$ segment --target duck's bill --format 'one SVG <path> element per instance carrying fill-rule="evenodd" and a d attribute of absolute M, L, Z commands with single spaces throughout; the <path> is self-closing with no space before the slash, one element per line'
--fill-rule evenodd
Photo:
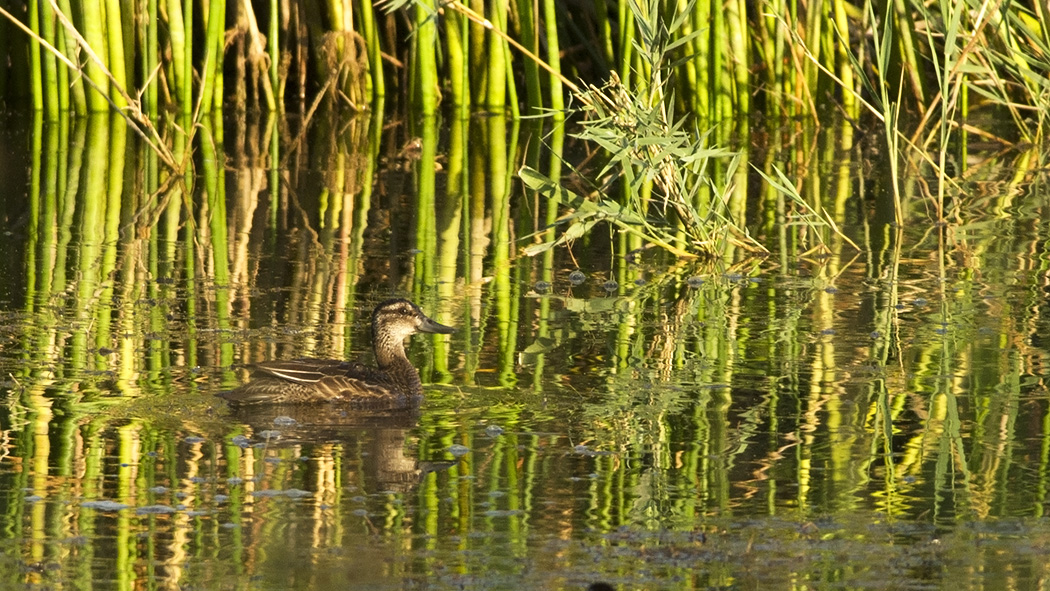
<path fill-rule="evenodd" d="M 454 328 L 438 323 L 428 318 L 426 318 L 418 330 L 426 333 L 451 334 L 455 332 Z"/>

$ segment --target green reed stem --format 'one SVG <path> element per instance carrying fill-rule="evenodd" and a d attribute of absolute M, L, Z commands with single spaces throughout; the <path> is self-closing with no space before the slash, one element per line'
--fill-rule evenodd
<path fill-rule="evenodd" d="M 420 108 L 424 116 L 435 114 L 437 110 L 439 90 L 436 53 L 437 47 L 437 40 L 436 19 L 430 17 L 435 13 L 436 8 L 432 0 L 419 0 L 414 9 L 416 31 L 414 37 L 416 43 L 415 47 L 416 67 Z"/>
<path fill-rule="evenodd" d="M 217 101 L 221 103 L 221 64 L 223 53 L 224 14 L 225 3 L 220 0 L 210 0 L 207 13 L 205 17 L 207 24 L 205 43 L 205 56 L 202 71 L 202 79 L 196 108 L 202 113 L 210 113 L 216 105 Z"/>
<path fill-rule="evenodd" d="M 192 65 L 187 63 L 190 58 L 181 0 L 163 0 L 167 8 L 169 41 L 171 45 L 171 59 L 173 79 L 173 98 L 180 108 L 181 113 L 190 113 L 192 109 L 192 92 L 191 87 L 192 77 L 187 75 L 188 71 L 192 69 Z"/>
<path fill-rule="evenodd" d="M 554 0 L 543 0 L 543 9 L 545 29 L 547 44 L 547 62 L 551 70 L 548 79 L 550 98 L 550 107 L 553 111 L 555 121 L 560 121 L 564 119 L 565 106 L 563 85 L 561 81 L 561 73 L 560 50 L 558 28 L 558 11 Z M 602 21 L 608 26 L 607 20 L 603 14 Z"/>
<path fill-rule="evenodd" d="M 38 60 L 42 60 L 43 68 L 43 87 L 47 89 L 47 95 L 48 99 L 45 104 L 47 121 L 56 121 L 61 110 L 60 104 L 64 102 L 68 109 L 68 95 L 65 88 L 60 85 L 58 75 L 57 59 L 51 52 L 45 51 L 40 57 L 40 48 L 34 44 L 30 46 Z M 41 36 L 49 43 L 57 47 L 54 14 L 48 5 L 40 12 Z"/>
<path fill-rule="evenodd" d="M 520 41 L 534 55 L 539 55 L 538 16 L 534 10 L 534 0 L 517 0 Z M 543 106 L 542 92 L 540 83 L 538 65 L 534 60 L 525 60 L 523 64 L 524 68 L 524 77 L 526 86 L 527 108 L 527 114 L 538 114 Z"/>
<path fill-rule="evenodd" d="M 507 75 L 507 66 L 505 58 L 504 44 L 499 36 L 491 33 L 487 36 L 488 48 L 487 86 L 486 107 L 490 112 L 502 112 L 506 105 Z M 501 2 L 494 2 L 489 7 L 489 19 L 495 28 L 501 31 L 506 31 L 507 15 L 506 6 Z"/>
<path fill-rule="evenodd" d="M 28 47 L 30 59 L 30 79 L 32 102 L 34 110 L 41 111 L 44 109 L 44 95 L 41 50 L 35 43 L 30 43 Z M 41 17 L 38 2 L 30 2 L 28 18 L 31 31 L 38 35 L 41 33 L 40 28 Z"/>
<path fill-rule="evenodd" d="M 465 16 L 457 11 L 448 11 L 445 16 L 445 46 L 449 80 L 453 104 L 456 112 L 456 117 L 462 118 L 469 115 L 471 103 L 468 44 L 469 25 Z"/>
<path fill-rule="evenodd" d="M 745 116 L 750 112 L 750 101 L 751 91 L 749 67 L 753 62 L 752 55 L 749 49 L 747 34 L 749 27 L 747 17 L 745 0 L 730 0 L 727 4 L 728 35 L 733 59 L 726 61 L 731 64 L 733 81 L 733 95 L 735 99 L 735 109 L 727 115 L 727 119 Z"/>
<path fill-rule="evenodd" d="M 102 0 L 85 1 L 81 6 L 82 14 L 82 23 L 80 30 L 85 41 L 91 47 L 102 62 L 101 64 L 89 59 L 85 67 L 87 77 L 93 82 L 95 91 L 88 93 L 88 106 L 90 112 L 101 112 L 109 110 L 109 103 L 107 99 L 109 81 L 103 69 L 107 56 L 106 49 L 106 41 L 103 31 L 105 19 L 103 12 Z"/>
<path fill-rule="evenodd" d="M 129 91 L 134 88 L 129 82 L 126 66 L 121 4 L 120 0 L 105 0 L 104 8 L 106 17 L 106 41 L 108 50 L 107 55 L 108 69 L 117 82 L 125 89 Z M 122 94 L 111 89 L 110 94 L 114 104 L 117 108 L 127 107 L 127 103 Z M 126 11 L 129 15 L 133 14 L 133 10 Z"/>

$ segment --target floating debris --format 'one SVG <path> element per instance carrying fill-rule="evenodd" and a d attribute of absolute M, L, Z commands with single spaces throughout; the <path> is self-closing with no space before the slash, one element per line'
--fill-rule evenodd
<path fill-rule="evenodd" d="M 458 444 L 454 444 L 448 447 L 448 451 L 455 457 L 461 457 L 465 455 L 471 451 L 469 447 L 462 445 Z"/>
<path fill-rule="evenodd" d="M 253 491 L 250 494 L 255 497 L 278 497 L 283 496 L 291 498 L 304 498 L 313 496 L 313 492 L 293 488 L 291 489 L 272 489 Z"/>
<path fill-rule="evenodd" d="M 96 501 L 87 501 L 81 503 L 81 507 L 84 508 L 94 509 L 102 511 L 119 511 L 130 507 L 130 505 L 113 501 L 105 500 L 100 500 Z"/>
<path fill-rule="evenodd" d="M 136 508 L 135 513 L 139 515 L 152 514 L 167 514 L 174 513 L 178 510 L 176 508 L 168 505 L 163 505 L 158 504 L 154 505 L 149 505 Z"/>
<path fill-rule="evenodd" d="M 265 441 L 275 441 L 279 440 L 281 436 L 281 432 L 277 430 L 263 430 L 258 433 L 257 436 Z"/>
<path fill-rule="evenodd" d="M 519 510 L 489 510 L 482 513 L 486 517 L 507 517 L 521 515 L 525 512 Z"/>

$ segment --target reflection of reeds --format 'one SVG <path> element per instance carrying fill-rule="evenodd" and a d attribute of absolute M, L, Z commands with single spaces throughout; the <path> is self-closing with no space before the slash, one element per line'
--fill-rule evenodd
<path fill-rule="evenodd" d="M 169 578 L 187 577 L 183 564 L 226 552 L 256 569 L 270 563 L 289 537 L 306 548 L 337 548 L 362 530 L 407 547 L 443 544 L 442 535 L 500 534 L 523 553 L 533 533 L 571 537 L 632 527 L 687 531 L 718 515 L 891 515 L 903 521 L 924 513 L 939 521 L 1041 510 L 1046 432 L 1039 404 L 1046 353 L 1028 339 L 1045 323 L 1037 216 L 1009 215 L 1009 197 L 995 193 L 988 211 L 959 204 L 957 227 L 894 227 L 884 199 L 851 201 L 853 184 L 885 196 L 889 182 L 856 166 L 849 135 L 801 128 L 757 167 L 770 176 L 782 169 L 808 209 L 771 190 L 757 192 L 756 231 L 773 252 L 768 264 L 742 263 L 721 272 L 688 266 L 617 240 L 613 253 L 581 238 L 573 254 L 591 277 L 573 292 L 564 279 L 575 263 L 553 249 L 534 259 L 516 256 L 521 236 L 548 237 L 560 204 L 524 198 L 511 177 L 526 150 L 511 122 L 499 117 L 454 122 L 447 151 L 432 119 L 417 129 L 425 162 L 379 162 L 383 119 L 377 117 L 312 126 L 302 144 L 291 141 L 275 118 L 257 126 L 208 118 L 200 125 L 199 175 L 154 198 L 166 175 L 116 121 L 104 117 L 38 128 L 33 137 L 24 310 L 16 323 L 21 349 L 3 351 L 20 393 L 4 402 L 4 460 L 19 458 L 23 471 L 0 471 L 5 517 L 25 541 L 24 557 L 83 569 L 56 541 L 79 536 L 118 577 L 131 578 L 142 555 L 165 562 Z M 461 332 L 433 347 L 434 367 L 423 376 L 462 388 L 437 388 L 400 456 L 435 458 L 454 443 L 476 451 L 448 471 L 429 474 L 411 494 L 382 485 L 363 465 L 374 454 L 364 442 L 242 449 L 224 439 L 269 428 L 211 416 L 217 407 L 207 396 L 240 380 L 230 366 L 268 357 L 310 355 L 352 357 L 368 348 L 361 312 L 392 292 L 410 294 Z M 187 507 L 215 513 L 131 518 L 79 506 L 98 497 L 137 505 L 175 503 L 154 487 L 177 489 Z M 847 258 L 844 238 L 825 226 L 793 222 L 820 211 L 860 244 L 864 258 Z M 922 185 L 901 186 L 907 219 L 924 219 Z M 1015 188 L 1034 158 L 1014 160 L 996 183 Z M 529 154 L 529 164 L 559 182 L 561 160 Z M 304 489 L 309 511 L 259 492 Z M 127 551 L 110 561 L 102 531 Z M 552 284 L 547 293 L 521 297 L 538 279 Z M 284 529 L 291 512 L 312 527 Z M 47 498 L 31 506 L 24 498 L 26 487 Z M 498 438 L 479 432 L 488 424 L 505 428 Z M 1034 474 L 1029 486 L 1016 486 L 1018 471 Z M 599 286 L 608 276 L 618 282 L 607 294 Z M 367 501 L 350 501 L 351 482 Z M 563 134 L 546 138 L 560 152 Z"/>

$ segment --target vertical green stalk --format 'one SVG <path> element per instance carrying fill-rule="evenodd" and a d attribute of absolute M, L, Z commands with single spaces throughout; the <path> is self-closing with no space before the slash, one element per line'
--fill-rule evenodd
<path fill-rule="evenodd" d="M 181 95 L 182 113 L 189 114 L 193 112 L 193 72 L 194 20 L 194 0 L 183 0 L 182 8 L 183 26 L 183 65 L 182 76 L 184 83 L 181 89 Z M 171 5 L 180 0 L 168 0 Z"/>
<path fill-rule="evenodd" d="M 28 44 L 28 49 L 30 57 L 30 81 L 33 109 L 36 111 L 43 111 L 44 107 L 42 66 L 40 53 L 42 50 L 37 43 L 33 42 Z M 40 23 L 41 17 L 39 9 L 39 2 L 31 1 L 29 4 L 29 12 L 28 17 L 30 25 L 30 29 L 36 34 L 40 34 Z"/>
<path fill-rule="evenodd" d="M 729 32 L 726 13 L 719 6 L 714 10 L 712 19 L 713 41 L 711 51 L 711 71 L 714 100 L 713 120 L 721 121 L 732 117 L 732 102 L 730 94 L 732 85 L 730 60 L 726 54 L 730 45 Z"/>
<path fill-rule="evenodd" d="M 105 20 L 103 0 L 85 0 L 81 6 L 82 14 L 82 21 L 81 32 L 84 39 L 100 60 L 106 60 L 108 56 L 104 34 L 104 26 Z M 106 64 L 100 64 L 88 58 L 85 69 L 87 76 L 98 90 L 92 89 L 88 93 L 88 107 L 91 112 L 101 112 L 109 109 L 109 104 L 105 95 L 109 86 L 109 82 L 103 68 Z"/>
<path fill-rule="evenodd" d="M 439 87 L 436 54 L 437 33 L 435 19 L 431 16 L 437 11 L 432 0 L 419 0 L 414 6 L 414 19 L 416 24 L 415 43 L 414 49 L 417 81 L 418 103 L 421 111 L 424 116 L 435 114 L 437 110 Z"/>
<path fill-rule="evenodd" d="M 182 8 L 181 0 L 164 0 L 167 6 L 168 24 L 168 33 L 172 51 L 172 68 L 173 80 L 171 84 L 173 88 L 173 94 L 181 113 L 188 114 L 192 109 L 192 89 L 192 77 L 187 75 L 187 71 L 192 69 L 192 64 L 187 64 L 191 59 L 190 49 L 187 45 L 186 27 Z"/>
<path fill-rule="evenodd" d="M 88 350 L 88 334 L 94 322 L 92 315 L 93 304 L 97 304 L 101 250 L 104 239 L 104 209 L 108 193 L 107 184 L 107 173 L 109 153 L 109 120 L 105 115 L 95 114 L 88 121 L 88 148 L 85 153 L 87 158 L 84 190 L 80 193 L 83 197 L 77 205 L 80 210 L 80 242 L 78 250 L 78 278 L 76 282 L 76 300 L 78 304 L 75 314 L 75 326 L 69 355 L 70 367 L 75 370 L 85 370 Z"/>
<path fill-rule="evenodd" d="M 693 110 L 705 120 L 709 121 L 712 117 L 711 76 L 711 64 L 712 60 L 710 21 L 711 23 L 711 3 L 700 1 L 694 5 L 692 27 L 701 32 L 694 41 L 693 48 L 694 58 L 690 61 L 696 65 L 696 82 L 694 86 L 695 95 L 692 99 Z"/>
<path fill-rule="evenodd" d="M 631 73 L 631 67 L 634 51 L 634 35 L 635 31 L 634 20 L 634 13 L 629 7 L 630 0 L 619 0 L 618 7 L 618 18 L 620 34 L 619 46 L 621 54 L 619 60 L 619 74 L 620 78 L 625 85 L 630 87 L 632 78 Z"/>
<path fill-rule="evenodd" d="M 457 119 L 469 116 L 471 103 L 469 67 L 468 42 L 468 22 L 465 16 L 459 11 L 447 11 L 445 18 L 445 26 L 446 56 L 448 67 L 448 74 L 453 103 Z"/>
<path fill-rule="evenodd" d="M 752 55 L 749 50 L 747 35 L 749 28 L 747 21 L 745 0 L 729 0 L 726 5 L 727 9 L 728 30 L 732 59 L 728 61 L 732 65 L 733 93 L 736 103 L 731 115 L 746 117 L 750 110 L 750 82 L 749 65 L 753 63 Z"/>
<path fill-rule="evenodd" d="M 505 61 L 505 42 L 497 35 L 491 33 L 487 34 L 488 54 L 486 107 L 489 111 L 502 113 L 506 105 L 507 76 L 506 75 L 507 65 Z M 498 31 L 506 31 L 507 15 L 506 6 L 501 2 L 492 2 L 490 6 L 489 19 Z"/>
<path fill-rule="evenodd" d="M 483 26 L 472 21 L 468 27 L 468 32 L 470 55 L 470 71 L 479 74 L 472 89 L 473 105 L 487 104 L 488 72 L 488 61 L 487 48 L 489 43 L 488 34 Z M 470 8 L 477 14 L 484 14 L 486 10 L 484 0 L 470 0 Z"/>
<path fill-rule="evenodd" d="M 215 290 L 215 312 L 217 320 L 217 326 L 223 334 L 231 328 L 231 320 L 228 226 L 226 212 L 224 169 L 218 165 L 219 159 L 224 152 L 222 148 L 222 118 L 216 114 L 215 118 L 209 117 L 202 119 L 200 138 L 208 216 L 208 220 L 201 220 L 201 228 L 207 223 L 209 252 L 212 262 L 212 274 Z M 233 362 L 234 352 L 232 342 L 224 341 L 219 344 L 219 359 L 222 369 L 229 370 Z"/>
<path fill-rule="evenodd" d="M 533 11 L 534 0 L 518 0 L 518 16 L 520 43 L 535 55 L 539 56 L 538 15 Z M 543 105 L 538 66 L 534 60 L 526 59 L 524 63 L 524 74 L 527 100 L 526 111 L 529 115 L 540 114 Z"/>
<path fill-rule="evenodd" d="M 847 17 L 845 4 L 844 0 L 832 0 L 834 24 L 838 32 L 835 52 L 838 74 L 842 84 L 842 99 L 843 109 L 847 116 L 855 120 L 860 116 L 859 107 L 856 98 L 856 83 L 854 78 L 853 65 L 848 55 L 848 43 L 850 38 L 849 29 L 849 21 Z"/>
<path fill-rule="evenodd" d="M 57 59 L 53 53 L 37 47 L 38 50 L 43 51 L 42 59 L 43 65 L 43 87 L 47 89 L 48 100 L 45 105 L 48 122 L 57 120 L 59 112 L 68 110 L 68 96 L 67 89 L 59 84 L 59 69 L 57 65 Z M 53 11 L 48 4 L 40 13 L 42 37 L 53 46 L 57 47 L 57 38 Z M 30 45 L 36 46 L 38 44 L 34 43 Z"/>
<path fill-rule="evenodd" d="M 371 95 L 373 102 L 378 98 L 385 97 L 385 79 L 383 67 L 383 62 L 378 29 L 375 20 L 374 10 L 369 0 L 363 0 L 357 12 L 360 24 L 359 29 L 365 40 L 369 70 L 369 80 Z"/>
<path fill-rule="evenodd" d="M 144 18 L 145 24 L 145 36 L 144 51 L 142 51 L 143 77 L 143 83 L 147 84 L 145 91 L 145 112 L 151 119 L 155 120 L 159 112 L 159 85 L 158 78 L 161 73 L 157 70 L 159 45 L 158 32 L 159 27 L 158 0 L 146 0 L 146 13 L 149 18 Z"/>
<path fill-rule="evenodd" d="M 413 292 L 416 297 L 421 299 L 423 290 L 433 285 L 437 231 L 435 227 L 436 185 L 437 172 L 435 167 L 438 139 L 436 117 L 432 115 L 424 115 L 422 119 L 422 129 L 417 131 L 422 138 L 422 153 L 416 167 L 417 172 L 416 228 L 415 247 L 418 252 L 415 256 L 415 267 Z"/>
<path fill-rule="evenodd" d="M 560 78 L 561 70 L 557 15 L 558 11 L 555 4 L 555 0 L 544 0 L 544 20 L 547 44 L 547 62 L 552 71 L 549 75 L 550 107 L 553 111 L 554 121 L 563 121 L 565 111 L 563 86 Z M 609 27 L 606 17 L 602 15 L 601 20 L 605 27 Z M 608 39 L 607 31 L 604 36 Z"/>
<path fill-rule="evenodd" d="M 109 159 L 106 171 L 107 177 L 104 213 L 103 240 L 99 261 L 101 285 L 97 297 L 95 329 L 95 350 L 113 346 L 111 326 L 113 317 L 113 297 L 116 273 L 116 263 L 119 245 L 119 234 L 121 203 L 123 192 L 125 158 L 128 127 L 123 119 L 114 113 L 108 117 L 110 130 L 107 154 Z M 108 369 L 108 361 L 103 355 L 96 353 L 96 369 L 103 371 Z"/>
<path fill-rule="evenodd" d="M 121 4 L 120 0 L 104 0 L 103 9 L 106 17 L 107 53 L 108 67 L 116 83 L 123 86 L 125 91 L 130 93 L 134 90 L 129 86 L 125 61 L 125 52 Z M 110 98 L 118 108 L 126 107 L 127 103 L 123 95 L 114 88 L 110 88 Z"/>
<path fill-rule="evenodd" d="M 202 68 L 202 73 L 200 89 L 197 101 L 197 107 L 201 113 L 210 113 L 216 105 L 217 96 L 221 96 L 220 79 L 220 65 L 223 53 L 224 11 L 224 3 L 220 0 L 211 0 L 208 4 L 208 11 L 205 16 L 207 25 L 205 43 L 205 56 Z"/>

